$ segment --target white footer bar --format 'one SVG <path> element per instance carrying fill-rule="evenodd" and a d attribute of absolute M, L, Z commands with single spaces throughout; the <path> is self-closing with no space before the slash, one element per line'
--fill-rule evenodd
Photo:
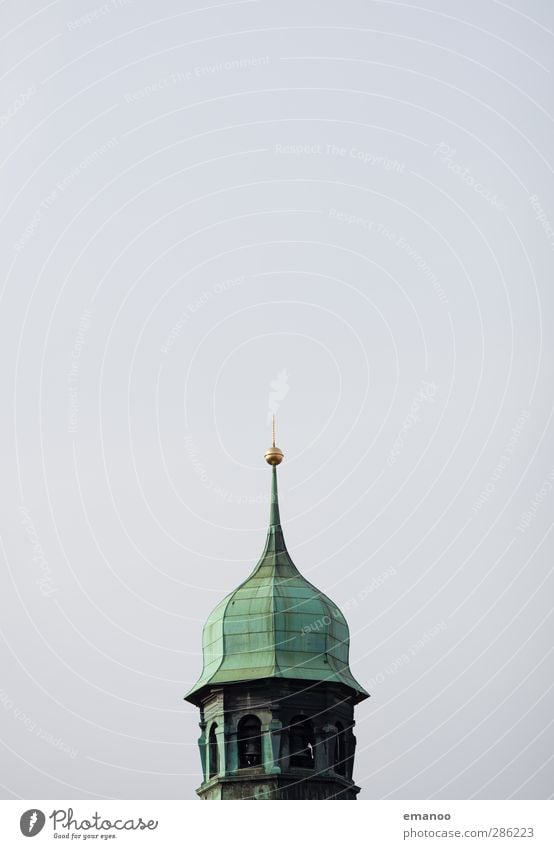
<path fill-rule="evenodd" d="M 204 803 L 199 801 L 131 800 L 114 801 L 66 800 L 0 800 L 0 846 L 59 845 L 113 846 L 117 849 L 133 846 L 169 849 L 181 849 L 198 841 L 200 846 L 215 847 L 220 840 L 223 849 L 243 849 L 244 845 L 258 846 L 262 849 L 301 849 L 318 845 L 314 841 L 324 841 L 325 847 L 356 841 L 356 846 L 374 849 L 398 849 L 402 847 L 447 847 L 451 849 L 471 849 L 475 847 L 515 847 L 519 849 L 554 849 L 554 803 L 550 801 L 468 801 L 462 800 L 442 801 L 362 801 L 338 806 L 325 801 L 246 804 L 242 802 Z M 36 838 L 37 844 L 29 844 L 29 838 Z"/>

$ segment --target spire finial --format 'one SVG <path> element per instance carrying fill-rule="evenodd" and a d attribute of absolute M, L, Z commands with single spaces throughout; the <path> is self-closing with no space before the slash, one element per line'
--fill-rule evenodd
<path fill-rule="evenodd" d="M 266 462 L 272 466 L 272 480 L 271 491 L 270 514 L 270 527 L 280 527 L 280 521 L 278 501 L 276 466 L 282 462 L 284 456 L 282 451 L 275 445 L 275 414 L 272 417 L 272 446 L 268 448 L 264 455 Z"/>
<path fill-rule="evenodd" d="M 279 465 L 282 461 L 284 457 L 283 453 L 275 444 L 275 415 L 272 416 L 272 446 L 265 452 L 264 456 L 267 463 L 273 466 Z"/>

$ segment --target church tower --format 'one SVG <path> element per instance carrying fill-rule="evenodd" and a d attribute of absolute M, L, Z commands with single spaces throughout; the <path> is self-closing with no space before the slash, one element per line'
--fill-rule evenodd
<path fill-rule="evenodd" d="M 282 462 L 283 452 L 273 444 L 264 457 L 272 467 L 270 517 L 266 543 L 261 558 L 249 577 L 217 605 L 208 618 L 203 631 L 203 672 L 185 699 L 200 708 L 200 753 L 204 780 L 196 793 L 204 800 L 247 799 L 291 800 L 308 799 L 356 799 L 359 789 L 352 779 L 356 741 L 354 734 L 354 705 L 369 696 L 354 678 L 349 667 L 349 633 L 345 618 L 333 602 L 300 575 L 286 548 L 279 513 L 276 466 Z"/>

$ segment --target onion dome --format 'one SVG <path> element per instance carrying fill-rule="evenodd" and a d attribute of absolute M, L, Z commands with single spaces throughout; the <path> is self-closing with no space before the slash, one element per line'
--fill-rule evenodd
<path fill-rule="evenodd" d="M 354 678 L 349 668 L 349 630 L 343 614 L 331 600 L 303 577 L 294 564 L 287 550 L 280 521 L 276 466 L 282 462 L 283 454 L 274 444 L 265 454 L 266 461 L 272 466 L 270 517 L 266 543 L 260 559 L 250 576 L 219 603 L 209 616 L 203 630 L 203 671 L 198 681 L 185 697 L 190 703 L 199 704 L 208 687 L 265 679 L 287 679 L 296 681 L 338 683 L 345 686 L 356 703 L 369 695 Z"/>

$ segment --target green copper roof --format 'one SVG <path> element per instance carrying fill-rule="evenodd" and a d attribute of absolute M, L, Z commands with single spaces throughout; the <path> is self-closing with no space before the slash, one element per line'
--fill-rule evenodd
<path fill-rule="evenodd" d="M 249 577 L 217 605 L 208 618 L 203 630 L 203 653 L 204 667 L 199 680 L 185 698 L 195 704 L 205 686 L 270 678 L 299 679 L 308 682 L 326 681 L 340 683 L 355 691 L 356 701 L 366 698 L 368 694 L 353 677 L 348 664 L 349 633 L 345 618 L 335 604 L 305 579 L 294 565 L 286 548 L 279 516 L 276 469 L 273 465 L 270 522 L 265 548 L 257 565 Z"/>

